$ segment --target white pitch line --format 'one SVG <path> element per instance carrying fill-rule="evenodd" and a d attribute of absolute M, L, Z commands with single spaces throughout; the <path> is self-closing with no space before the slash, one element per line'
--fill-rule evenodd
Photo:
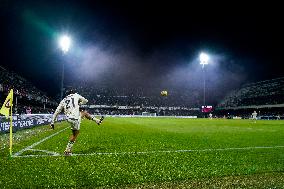
<path fill-rule="evenodd" d="M 67 127 L 63 129 L 43 139 L 23 149 L 13 155 L 13 157 L 16 157 L 20 155 L 24 152 L 31 149 L 36 146 L 45 141 L 56 135 L 57 135 L 62 132 L 68 128 L 70 127 Z"/>
<path fill-rule="evenodd" d="M 101 152 L 86 154 L 73 154 L 70 156 L 86 156 L 105 155 L 129 155 L 134 154 L 132 155 L 141 154 L 148 154 L 167 153 L 177 153 L 196 152 L 201 152 L 220 151 L 224 151 L 243 150 L 264 149 L 271 149 L 280 148 L 284 148 L 284 146 L 257 146 L 255 147 L 246 147 L 240 148 L 242 147 L 231 148 L 207 149 L 202 149 L 184 150 L 174 150 L 158 151 L 154 151 L 136 152 Z M 22 155 L 24 156 L 13 156 L 16 157 L 50 157 L 51 155 Z M 57 154 L 59 155 L 53 155 L 51 156 L 66 156 L 62 154 Z"/>
<path fill-rule="evenodd" d="M 53 156 L 60 156 L 60 154 L 56 152 L 46 150 L 34 149 L 27 149 L 30 151 L 36 151 L 43 152 L 49 154 L 51 154 Z"/>

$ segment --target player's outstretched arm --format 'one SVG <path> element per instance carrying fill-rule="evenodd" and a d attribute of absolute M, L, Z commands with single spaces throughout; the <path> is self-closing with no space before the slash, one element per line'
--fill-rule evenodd
<path fill-rule="evenodd" d="M 63 105 L 62 101 L 61 101 L 56 110 L 54 114 L 53 115 L 53 116 L 50 126 L 51 129 L 54 129 L 54 124 L 57 117 L 62 110 L 63 109 Z"/>

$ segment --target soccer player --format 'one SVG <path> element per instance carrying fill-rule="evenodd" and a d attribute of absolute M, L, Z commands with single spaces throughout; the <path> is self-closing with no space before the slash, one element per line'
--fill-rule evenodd
<path fill-rule="evenodd" d="M 212 119 L 212 115 L 213 117 L 212 113 L 209 113 L 209 119 Z"/>
<path fill-rule="evenodd" d="M 91 115 L 86 111 L 80 111 L 79 109 L 80 105 L 85 104 L 89 101 L 88 100 L 72 90 L 69 90 L 66 97 L 61 101 L 56 110 L 53 116 L 52 121 L 50 125 L 51 128 L 54 129 L 54 123 L 56 119 L 59 114 L 63 109 L 65 116 L 66 114 L 67 122 L 71 124 L 72 135 L 71 135 L 68 143 L 64 152 L 65 155 L 71 155 L 72 153 L 72 149 L 74 142 L 75 144 L 76 139 L 79 134 L 81 119 L 85 117 L 90 120 L 96 121 L 95 122 L 99 125 L 101 124 L 104 118 L 103 115 L 100 119 L 94 118 L 96 117 Z"/>
<path fill-rule="evenodd" d="M 256 122 L 257 118 L 257 112 L 255 110 L 252 114 L 252 119 L 256 121 L 253 122 Z"/>

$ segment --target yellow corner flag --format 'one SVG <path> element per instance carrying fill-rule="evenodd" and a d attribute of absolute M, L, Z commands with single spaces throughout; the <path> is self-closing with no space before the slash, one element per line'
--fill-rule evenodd
<path fill-rule="evenodd" d="M 9 117 L 10 113 L 10 109 L 12 108 L 13 100 L 13 89 L 11 89 L 5 101 L 2 106 L 1 111 L 0 109 L 0 114 L 2 114 L 6 116 L 7 117 Z"/>
<path fill-rule="evenodd" d="M 11 116 L 10 117 L 10 156 L 12 156 L 12 114 L 13 98 L 13 89 L 11 89 L 0 111 L 0 114 L 2 114 L 6 116 L 7 117 Z"/>

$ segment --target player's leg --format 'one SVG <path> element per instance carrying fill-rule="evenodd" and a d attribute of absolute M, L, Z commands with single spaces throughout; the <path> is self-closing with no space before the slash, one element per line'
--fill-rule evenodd
<path fill-rule="evenodd" d="M 64 150 L 65 155 L 71 155 L 72 151 L 72 148 L 75 142 L 77 137 L 79 134 L 79 130 L 72 130 L 72 135 L 71 135 L 68 143 L 67 144 L 65 151 Z"/>
<path fill-rule="evenodd" d="M 253 114 L 252 119 L 252 120 L 255 124 L 256 122 L 256 118 Z"/>
<path fill-rule="evenodd" d="M 78 120 L 67 120 L 67 121 L 72 124 L 71 125 L 72 134 L 69 139 L 69 141 L 64 152 L 65 155 L 71 155 L 72 151 L 72 148 L 76 140 L 78 135 L 79 135 L 80 125 L 80 121 L 81 119 Z"/>
<path fill-rule="evenodd" d="M 93 116 L 90 114 L 85 110 L 83 111 L 81 111 L 81 118 L 82 118 L 86 117 L 87 119 L 95 121 L 99 126 L 102 122 L 104 118 L 104 116 L 103 116 L 99 119 L 98 119 L 94 116 Z"/>

